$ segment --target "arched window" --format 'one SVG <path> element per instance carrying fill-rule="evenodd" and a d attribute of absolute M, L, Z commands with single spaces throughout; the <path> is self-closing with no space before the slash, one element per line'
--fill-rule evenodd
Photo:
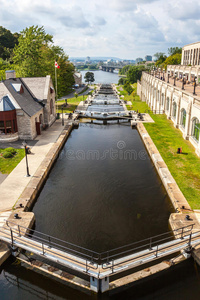
<path fill-rule="evenodd" d="M 186 111 L 187 110 L 183 109 L 181 111 L 181 119 L 180 123 L 183 128 L 185 128 L 186 120 Z"/>
<path fill-rule="evenodd" d="M 164 94 L 162 92 L 161 100 L 161 104 L 163 107 L 164 103 Z"/>
<path fill-rule="evenodd" d="M 176 102 L 174 102 L 172 108 L 172 117 L 175 118 L 176 118 L 177 105 Z"/>
<path fill-rule="evenodd" d="M 192 137 L 197 141 L 199 141 L 200 131 L 200 124 L 198 119 L 196 117 L 194 120 L 193 118 L 192 125 Z"/>
<path fill-rule="evenodd" d="M 167 97 L 166 104 L 166 110 L 169 111 L 169 97 Z"/>

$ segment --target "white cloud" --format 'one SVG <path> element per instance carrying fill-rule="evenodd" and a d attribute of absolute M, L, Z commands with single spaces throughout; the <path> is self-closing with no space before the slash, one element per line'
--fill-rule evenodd
<path fill-rule="evenodd" d="M 40 0 L 0 0 L 0 24 L 13 32 L 18 32 L 29 26 L 35 25 L 44 26 L 47 33 L 53 34 L 55 43 L 64 48 L 67 54 L 71 56 L 117 56 L 121 58 L 130 58 L 143 57 L 147 54 L 153 54 L 157 52 L 166 52 L 169 47 L 177 46 L 181 47 L 185 44 L 200 40 L 200 34 L 199 30 L 200 20 L 200 5 L 198 1 L 194 0 L 190 3 L 185 0 L 148 0 L 101 0 L 101 2 L 96 0 L 91 1 L 85 0 L 80 1 L 76 0 L 67 1 L 65 0 L 47 0 L 42 2 Z"/>

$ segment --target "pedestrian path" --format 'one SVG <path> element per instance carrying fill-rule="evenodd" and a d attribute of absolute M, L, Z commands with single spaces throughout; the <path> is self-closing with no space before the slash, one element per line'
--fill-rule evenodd
<path fill-rule="evenodd" d="M 26 160 L 24 157 L 21 161 L 11 173 L 7 177 L 0 185 L 0 214 L 8 211 L 9 210 L 11 211 L 14 205 L 30 181 L 32 177 L 26 177 L 27 172 L 26 165 Z M 29 173 L 33 176 L 36 171 L 53 145 L 56 141 L 61 133 L 64 127 L 62 124 L 62 120 L 56 120 L 54 124 L 49 128 L 45 131 L 43 131 L 41 135 L 36 138 L 37 142 L 31 149 L 32 154 L 28 155 L 28 159 Z M 65 117 L 65 125 L 67 120 L 67 116 L 63 116 Z"/>

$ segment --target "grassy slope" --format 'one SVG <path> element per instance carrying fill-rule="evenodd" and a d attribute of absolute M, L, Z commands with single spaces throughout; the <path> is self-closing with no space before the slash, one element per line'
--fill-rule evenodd
<path fill-rule="evenodd" d="M 86 95 L 84 96 L 78 96 L 77 98 L 75 97 L 68 99 L 67 98 L 67 102 L 68 104 L 66 108 L 65 106 L 63 110 L 64 112 L 65 113 L 69 113 L 74 111 L 80 102 L 81 101 L 86 100 L 88 96 Z M 65 104 L 65 100 L 61 100 L 63 101 L 57 101 L 56 108 L 57 112 L 62 112 L 62 105 Z M 58 111 L 57 109 L 58 106 Z"/>
<path fill-rule="evenodd" d="M 168 120 L 165 115 L 155 115 L 151 113 L 148 106 L 145 102 L 141 102 L 138 96 L 131 96 L 125 95 L 124 99 L 132 102 L 132 106 L 127 107 L 132 110 L 137 110 L 140 112 L 145 112 L 149 111 L 151 116 L 156 123 L 144 123 L 144 125 L 164 160 L 182 192 L 193 209 L 200 209 L 200 158 L 195 154 L 195 150 L 189 141 L 183 140 L 182 134 L 180 130 L 175 128 L 172 121 Z M 183 154 L 177 154 L 177 148 L 182 147 Z"/>

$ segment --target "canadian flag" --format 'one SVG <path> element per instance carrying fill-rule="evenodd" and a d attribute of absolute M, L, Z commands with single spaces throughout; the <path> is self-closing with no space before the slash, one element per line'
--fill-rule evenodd
<path fill-rule="evenodd" d="M 58 68 L 59 70 L 60 67 L 56 61 L 55 62 L 55 68 Z"/>

